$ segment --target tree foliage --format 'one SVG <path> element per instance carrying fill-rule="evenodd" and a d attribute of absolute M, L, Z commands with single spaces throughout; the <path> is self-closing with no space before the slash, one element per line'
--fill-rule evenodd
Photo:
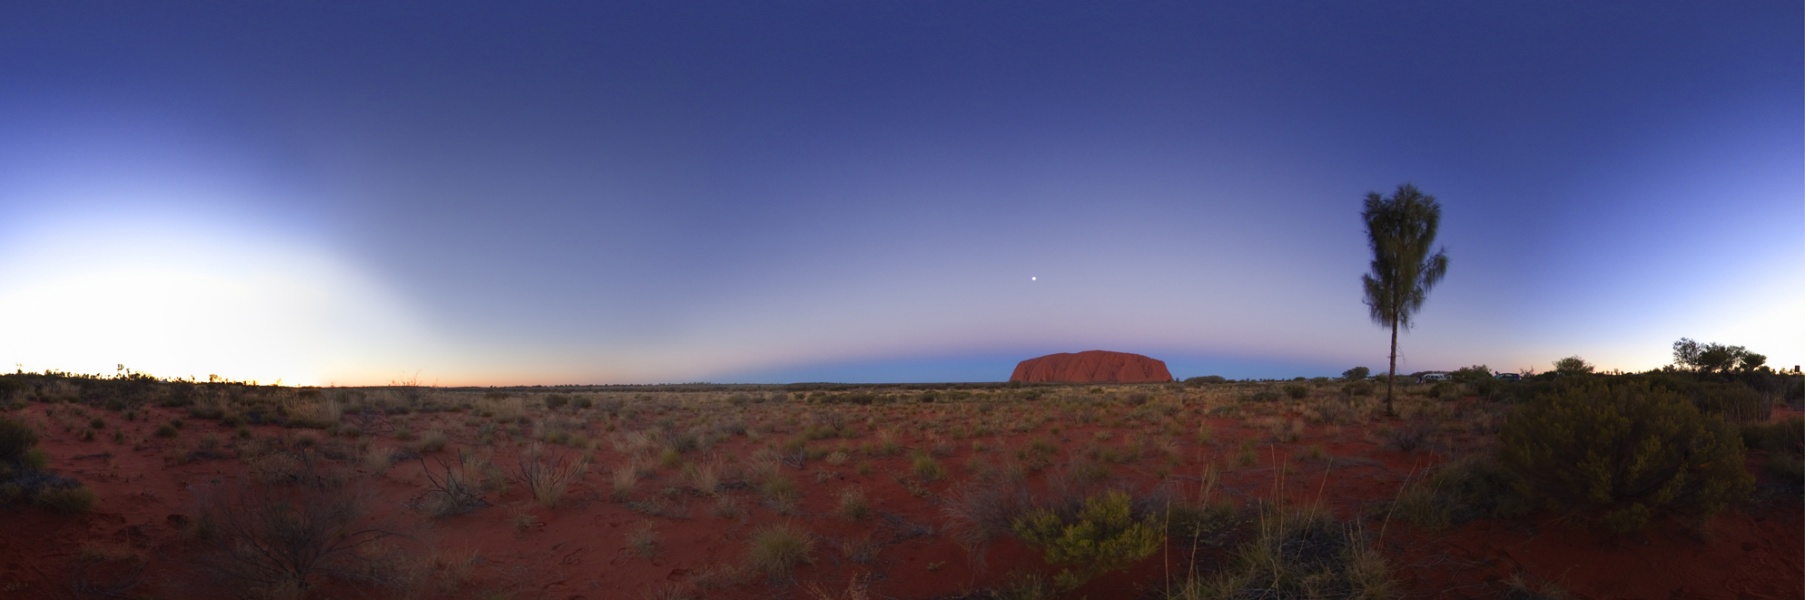
<path fill-rule="evenodd" d="M 1716 343 L 1702 344 L 1688 338 L 1682 338 L 1673 344 L 1674 364 L 1682 368 L 1703 374 L 1724 375 L 1735 373 L 1751 373 L 1763 369 L 1768 358 L 1764 355 L 1751 352 L 1742 346 L 1721 345 Z"/>
<path fill-rule="evenodd" d="M 1554 362 L 1555 372 L 1563 376 L 1574 376 L 1592 374 L 1595 367 L 1577 355 L 1564 358 Z"/>
<path fill-rule="evenodd" d="M 1414 185 L 1406 183 L 1399 186 L 1389 199 L 1376 192 L 1370 192 L 1365 199 L 1362 217 L 1367 227 L 1369 246 L 1373 254 L 1369 273 L 1363 276 L 1365 303 L 1374 322 L 1391 330 L 1392 336 L 1386 406 L 1388 414 L 1392 413 L 1393 383 L 1396 374 L 1397 332 L 1411 328 L 1412 317 L 1424 305 L 1428 292 L 1446 275 L 1448 260 L 1443 250 L 1438 249 L 1431 253 L 1439 225 L 1441 209 L 1435 198 L 1419 191 Z"/>

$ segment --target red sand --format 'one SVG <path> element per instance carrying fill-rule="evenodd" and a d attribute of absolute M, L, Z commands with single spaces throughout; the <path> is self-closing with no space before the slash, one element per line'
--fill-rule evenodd
<path fill-rule="evenodd" d="M 402 506 L 425 487 L 419 462 L 404 462 L 380 471 L 354 463 L 375 492 L 375 513 L 408 535 L 395 541 L 411 554 L 465 567 L 456 586 L 427 587 L 424 597 L 627 598 L 683 589 L 708 598 L 802 597 L 801 584 L 837 593 L 854 577 L 869 577 L 873 598 L 944 598 L 1002 585 L 1012 571 L 1053 572 L 1036 553 L 1008 535 L 997 539 L 979 563 L 942 531 L 947 520 L 937 499 L 971 476 L 972 444 L 939 438 L 953 447 L 939 458 L 949 476 L 926 484 L 924 498 L 910 493 L 910 453 L 854 459 L 836 467 L 816 459 L 787 472 L 804 492 L 799 511 L 783 516 L 759 504 L 754 490 L 736 491 L 744 516 L 716 517 L 712 498 L 674 490 L 682 476 L 662 469 L 639 481 L 634 500 L 664 499 L 667 516 L 648 516 L 610 499 L 608 469 L 626 459 L 603 443 L 594 466 L 557 507 L 537 506 L 518 485 L 473 513 L 433 520 Z M 1179 435 L 1177 464 L 1150 455 L 1112 471 L 1136 491 L 1170 480 L 1182 495 L 1193 496 L 1206 463 L 1223 470 L 1219 493 L 1238 500 L 1282 496 L 1295 503 L 1321 502 L 1342 518 L 1364 519 L 1409 597 L 1500 598 L 1504 578 L 1518 573 L 1585 598 L 1798 598 L 1805 594 L 1805 526 L 1799 497 L 1771 499 L 1765 506 L 1729 510 L 1700 526 L 1668 524 L 1638 536 L 1610 536 L 1548 514 L 1528 524 L 1479 521 L 1443 531 L 1426 531 L 1375 515 L 1413 473 L 1419 475 L 1444 457 L 1383 449 L 1366 425 L 1308 425 L 1295 443 L 1269 443 L 1268 430 L 1238 418 L 1207 417 L 1215 439 L 1207 445 Z M 148 407 L 137 422 L 123 423 L 129 443 L 116 444 L 108 434 L 83 442 L 35 404 L 20 412 L 37 425 L 55 472 L 78 479 L 99 494 L 92 513 L 65 517 L 24 505 L 8 510 L 0 543 L 0 598 L 78 598 L 75 588 L 136 581 L 132 594 L 161 597 L 235 598 L 196 561 L 207 547 L 182 530 L 197 512 L 193 490 L 213 480 L 241 481 L 247 478 L 245 461 L 232 458 L 181 461 L 179 455 L 207 433 L 231 439 L 232 429 L 192 418 L 176 439 L 153 437 L 152 426 L 181 414 Z M 814 562 L 797 570 L 795 583 L 721 575 L 724 568 L 743 564 L 748 540 L 761 526 L 778 521 L 796 523 L 815 534 Z M 1033 439 L 1054 439 L 1070 453 L 1094 446 L 1124 446 L 1133 428 L 1053 421 L 1029 433 L 998 432 L 986 459 L 1000 459 Z M 1177 543 L 1131 570 L 1095 580 L 1072 597 L 1142 597 L 1181 575 L 1188 549 Z M 461 412 L 409 416 L 417 433 L 439 425 L 451 435 L 451 445 L 435 459 L 476 442 Z M 862 487 L 875 516 L 860 522 L 834 516 L 839 492 Z M 742 457 L 775 440 L 733 436 L 712 449 L 720 458 Z M 319 597 L 389 597 L 395 591 L 329 584 Z M 864 565 L 844 557 L 839 546 L 859 540 L 878 545 L 875 559 Z M 648 526 L 657 532 L 656 550 L 647 558 L 635 552 L 628 538 Z M 889 407 L 944 416 L 972 413 L 943 403 Z M 1242 439 L 1256 442 L 1255 465 L 1232 467 Z M 501 441 L 494 464 L 510 467 L 519 445 Z M 321 434 L 258 426 L 258 438 Z M 923 450 L 931 445 L 906 428 L 897 441 Z M 858 439 L 810 442 L 831 447 L 871 442 L 870 433 Z M 1486 443 L 1476 436 L 1450 438 L 1450 446 Z M 1045 473 L 1029 477 L 1030 490 L 1045 490 Z M 1748 467 L 1758 474 L 1764 455 L 1751 451 Z M 375 434 L 375 445 L 402 445 L 389 434 Z M 1303 458 L 1311 446 L 1319 446 L 1328 459 Z M 870 462 L 869 475 L 854 470 L 859 462 Z M 119 414 L 94 411 L 113 422 Z"/>

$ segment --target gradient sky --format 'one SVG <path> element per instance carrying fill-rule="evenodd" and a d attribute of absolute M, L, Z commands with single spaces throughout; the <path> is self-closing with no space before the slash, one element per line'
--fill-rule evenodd
<path fill-rule="evenodd" d="M 1359 214 L 1363 195 L 1411 181 L 1440 200 L 1450 270 L 1402 341 L 1402 372 L 1480 364 L 1514 372 L 1577 354 L 1607 370 L 1660 367 L 1678 338 L 1743 345 L 1788 368 L 1805 359 L 1805 11 L 1800 2 L 1388 2 L 1384 3 L 598 2 L 13 2 L 0 12 L 0 363 L 110 375 L 117 364 L 161 376 L 221 376 L 305 385 L 1001 380 L 1024 357 L 1102 348 L 1164 358 L 1178 377 L 1332 375 L 1357 364 L 1383 369 L 1389 334 L 1368 319 L 1359 281 L 1370 259 Z"/>

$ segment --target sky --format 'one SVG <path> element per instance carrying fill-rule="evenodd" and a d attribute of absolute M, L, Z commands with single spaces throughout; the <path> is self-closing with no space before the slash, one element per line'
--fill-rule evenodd
<path fill-rule="evenodd" d="M 1745 346 L 1785 368 L 1805 360 L 1805 9 L 1799 2 L 955 2 L 77 2 L 6 2 L 0 21 L 0 363 L 31 371 L 227 378 L 302 385 L 881 382 L 1003 381 L 1023 358 L 1100 348 L 1162 358 L 1176 375 L 1251 378 L 1333 375 L 1356 365 L 1385 369 L 1390 333 L 1370 320 L 1359 283 L 1371 259 L 1359 213 L 1364 196 L 1410 182 L 1439 199 L 1449 271 L 1400 340 L 1400 372 L 1487 365 L 1497 371 L 1544 370 L 1575 354 L 1603 369 L 1644 370 L 1668 364 L 1678 338 Z"/>

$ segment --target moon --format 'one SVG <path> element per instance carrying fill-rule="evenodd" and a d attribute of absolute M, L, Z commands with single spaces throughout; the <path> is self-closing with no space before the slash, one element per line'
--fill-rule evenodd
<path fill-rule="evenodd" d="M 1030 280 L 1033 281 L 1037 281 L 1037 277 L 1035 276 L 1031 276 Z"/>

